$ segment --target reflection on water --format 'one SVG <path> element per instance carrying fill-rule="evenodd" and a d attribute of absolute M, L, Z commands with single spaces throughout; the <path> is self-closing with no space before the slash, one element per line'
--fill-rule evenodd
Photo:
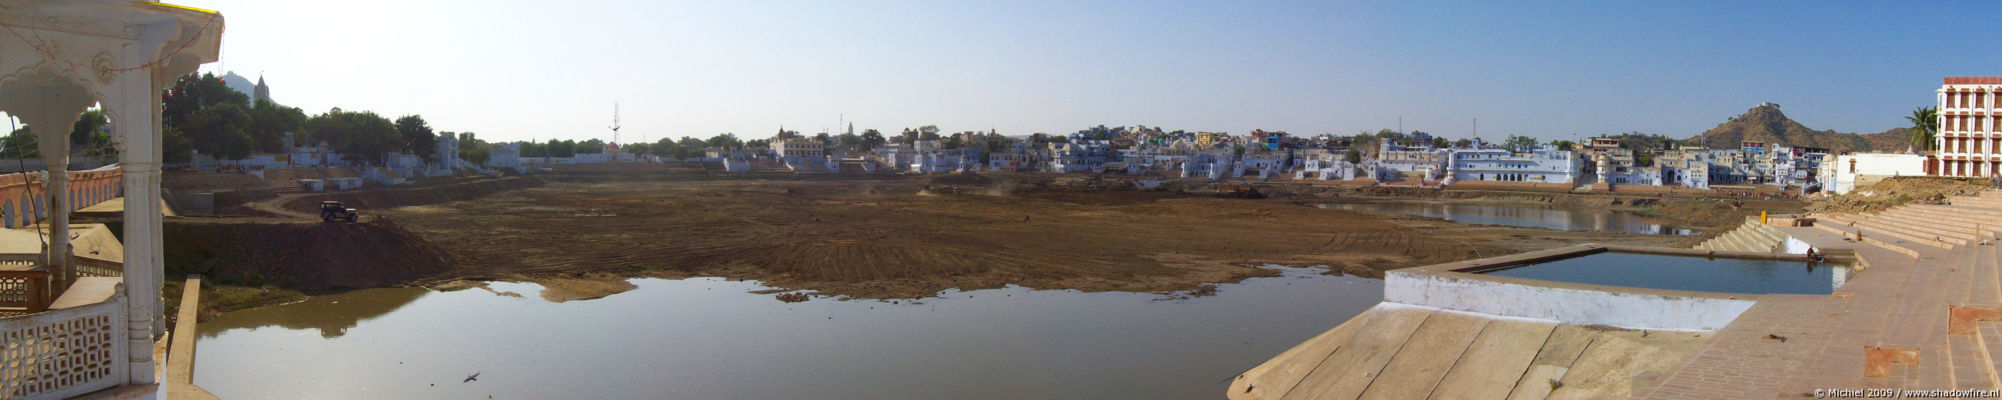
<path fill-rule="evenodd" d="M 1803 261 L 1793 261 L 1690 257 L 1609 252 L 1562 259 L 1495 271 L 1485 272 L 1491 275 L 1577 283 L 1645 288 L 1755 294 L 1829 294 L 1846 282 L 1850 268 L 1841 264 L 1827 263 L 1809 264 Z"/>
<path fill-rule="evenodd" d="M 204 341 L 216 333 L 242 328 L 274 326 L 295 330 L 318 330 L 321 337 L 328 339 L 338 338 L 361 322 L 392 312 L 426 295 L 430 291 L 420 288 L 388 288 L 355 292 L 344 295 L 315 297 L 303 302 L 243 312 L 255 312 L 260 316 L 254 320 L 242 318 L 219 318 L 204 322 L 200 325 Z"/>
<path fill-rule="evenodd" d="M 1394 213 L 1441 219 L 1466 224 L 1497 225 L 1548 229 L 1608 231 L 1665 235 L 1696 235 L 1697 231 L 1650 222 L 1641 216 L 1607 210 L 1534 206 L 1422 203 L 1335 203 L 1318 205 L 1323 208 L 1357 211 Z"/>
<path fill-rule="evenodd" d="M 1016 287 L 968 292 L 947 291 L 937 298 L 900 302 L 815 300 L 790 304 L 747 292 L 767 288 L 755 283 L 708 278 L 677 280 L 635 279 L 636 290 L 596 300 L 550 303 L 537 298 L 535 284 L 499 285 L 495 290 L 520 292 L 525 298 L 499 296 L 485 291 L 426 292 L 421 289 L 376 289 L 322 297 L 306 303 L 229 313 L 203 324 L 195 383 L 224 398 L 475 398 L 489 394 L 506 398 L 1216 398 L 1231 377 L 1361 312 L 1381 299 L 1381 280 L 1321 275 L 1319 268 L 1282 268 L 1283 276 L 1221 286 L 1215 296 L 1178 299 L 1151 294 L 1029 290 Z M 477 371 L 478 381 L 460 382 Z"/>

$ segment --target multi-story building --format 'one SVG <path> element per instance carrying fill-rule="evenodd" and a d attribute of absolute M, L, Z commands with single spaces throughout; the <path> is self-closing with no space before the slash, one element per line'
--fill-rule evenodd
<path fill-rule="evenodd" d="M 802 138 L 790 138 L 786 139 L 773 141 L 771 145 L 774 154 L 780 159 L 793 158 L 815 159 L 825 157 L 825 144 L 817 140 Z"/>
<path fill-rule="evenodd" d="M 1431 180 L 1442 179 L 1445 173 L 1446 155 L 1445 151 L 1431 148 L 1429 144 L 1412 141 L 1404 145 L 1395 145 L 1386 141 L 1380 143 L 1377 155 L 1376 170 L 1371 174 L 1372 178 L 1382 181 L 1393 181 L 1411 178 L 1422 180 Z"/>
<path fill-rule="evenodd" d="M 1636 185 L 1655 186 L 1660 185 L 1661 177 L 1661 171 L 1657 168 L 1643 168 L 1639 164 L 1631 149 L 1616 148 L 1594 149 L 1601 152 L 1595 156 L 1597 182 L 1618 185 Z"/>
<path fill-rule="evenodd" d="M 1937 151 L 1927 162 L 1928 173 L 1933 175 L 1966 177 L 1995 175 L 2002 167 L 2002 134 L 1998 134 L 1997 119 L 2002 117 L 2002 105 L 1998 105 L 1998 100 L 2002 100 L 2002 77 L 1945 77 L 1943 86 L 1937 91 L 1939 130 L 1935 143 Z"/>
<path fill-rule="evenodd" d="M 1231 170 L 1231 166 L 1235 163 L 1235 156 L 1232 152 L 1217 150 L 1209 150 L 1192 154 L 1182 165 L 1180 177 L 1185 178 L 1205 178 L 1215 180 L 1225 178 Z"/>
<path fill-rule="evenodd" d="M 1555 183 L 1575 183 L 1583 170 L 1584 162 L 1575 153 L 1550 147 L 1544 147 L 1526 153 L 1518 154 L 1506 149 L 1461 149 L 1451 150 L 1447 168 L 1450 176 L 1456 181 L 1493 181 Z"/>
<path fill-rule="evenodd" d="M 1069 143 L 1049 143 L 1051 172 L 1066 173 L 1083 172 L 1100 173 L 1102 165 L 1113 160 L 1113 150 L 1110 142 L 1103 140 L 1088 140 L 1082 135 L 1072 134 Z"/>
<path fill-rule="evenodd" d="M 1596 137 L 1591 139 L 1590 148 L 1594 156 L 1603 155 L 1609 150 L 1622 148 L 1619 138 L 1610 138 Z"/>

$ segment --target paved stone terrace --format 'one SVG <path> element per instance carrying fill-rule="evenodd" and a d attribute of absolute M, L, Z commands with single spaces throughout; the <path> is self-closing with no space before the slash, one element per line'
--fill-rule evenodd
<path fill-rule="evenodd" d="M 1762 295 L 1754 306 L 1723 329 L 1693 340 L 1616 331 L 1591 332 L 1578 326 L 1507 320 L 1474 321 L 1437 310 L 1381 305 L 1237 377 L 1226 394 L 1237 399 L 1312 398 L 1500 398 L 1517 399 L 1626 397 L 1673 399 L 1696 398 L 1811 398 L 1816 389 L 1994 389 L 2002 386 L 1997 363 L 2002 360 L 2002 243 L 2002 191 L 1949 199 L 1949 205 L 1908 205 L 1875 215 L 1814 215 L 1812 227 L 1749 224 L 1705 244 L 1715 250 L 1781 252 L 1786 238 L 1801 240 L 1821 251 L 1853 252 L 1861 267 L 1832 295 Z"/>
<path fill-rule="evenodd" d="M 2002 250 L 1993 240 L 2002 229 L 2002 193 L 1990 191 L 1977 196 L 1951 198 L 1948 205 L 1908 205 L 1877 214 L 1816 215 L 1813 227 L 1774 227 L 1781 232 L 1823 250 L 1852 249 L 1868 268 L 1851 275 L 1846 285 L 1830 296 L 1768 295 L 1683 361 L 1679 367 L 1640 395 L 1647 398 L 1808 398 L 1818 389 L 1890 388 L 1895 389 L 1997 389 L 1996 363 L 2002 359 L 2002 336 L 1995 321 L 2002 316 L 2002 277 L 1998 277 L 1997 261 Z"/>

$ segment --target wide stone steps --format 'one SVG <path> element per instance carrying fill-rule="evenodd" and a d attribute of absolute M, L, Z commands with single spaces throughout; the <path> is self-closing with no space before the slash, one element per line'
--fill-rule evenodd
<path fill-rule="evenodd" d="M 2002 226 L 1997 226 L 1997 220 L 2002 218 L 2002 212 L 1949 206 L 1943 206 L 1921 205 L 1902 208 L 1885 212 L 1883 215 L 1905 217 L 1905 219 L 1925 222 L 1929 225 L 1947 225 L 1971 231 L 1977 228 L 1990 231 L 2002 230 Z"/>
<path fill-rule="evenodd" d="M 1985 230 L 1995 230 L 2002 227 L 1989 223 L 1983 226 L 1984 222 L 1994 220 L 1993 216 L 1982 215 L 1976 212 L 1951 210 L 1926 211 L 1911 209 L 1900 209 L 1879 214 L 1880 219 L 1901 221 L 1917 223 L 1924 227 L 1934 228 L 1947 232 L 1952 232 L 1958 234 L 1972 234 L 1977 227 Z"/>
<path fill-rule="evenodd" d="M 2002 378 L 1998 378 L 1997 373 L 1998 369 L 2002 369 L 1997 363 L 2002 361 L 2002 323 L 1992 322 L 1982 322 L 1977 325 L 1977 330 L 1973 344 L 1977 347 L 1978 352 L 1966 355 L 1980 358 L 1983 362 L 1979 368 L 1986 374 L 1985 379 L 1991 387 L 2002 384 Z"/>
<path fill-rule="evenodd" d="M 1955 244 L 1964 244 L 1969 239 L 1974 237 L 1974 231 L 1970 229 L 1961 229 L 1955 226 L 1941 224 L 1937 218 L 1920 217 L 1887 213 L 1874 216 L 1859 216 L 1854 221 L 1859 224 L 1866 224 L 1875 226 L 1882 229 L 1893 230 L 1922 237 L 1937 237 L 1943 240 L 1948 239 L 1958 240 Z"/>
<path fill-rule="evenodd" d="M 1971 232 L 1958 234 L 1938 230 L 1913 223 L 1894 220 L 1876 219 L 1864 219 L 1857 221 L 1857 225 L 1889 232 L 1894 232 L 1906 235 L 1914 240 L 1923 241 L 1941 242 L 1953 245 L 1964 245 L 1970 242 Z"/>
<path fill-rule="evenodd" d="M 1973 217 L 1966 216 L 1954 217 L 1946 217 L 1921 213 L 1910 212 L 1906 213 L 1886 213 L 1883 217 L 1887 220 L 1927 227 L 1936 232 L 1977 239 L 1994 237 L 1997 232 L 2002 232 L 2002 225 L 1991 223 L 1975 222 Z M 1983 219 L 1984 221 L 1993 219 Z"/>
<path fill-rule="evenodd" d="M 1698 244 L 1694 248 L 1703 250 L 1745 252 L 1766 253 L 1775 253 L 1783 250 L 1786 236 L 1771 227 L 1749 220 L 1738 227 Z"/>
<path fill-rule="evenodd" d="M 1873 239 L 1877 241 L 1905 247 L 1918 246 L 1929 246 L 1942 249 L 1952 246 L 1930 237 L 1915 235 L 1892 229 L 1886 229 L 1880 225 L 1867 222 L 1867 220 L 1853 216 L 1833 216 L 1827 218 L 1848 228 L 1850 233 L 1861 232 L 1866 241 Z M 1817 222 L 1816 226 L 1824 226 Z"/>

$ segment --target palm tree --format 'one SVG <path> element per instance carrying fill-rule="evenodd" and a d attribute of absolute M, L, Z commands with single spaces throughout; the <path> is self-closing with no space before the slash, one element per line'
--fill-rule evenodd
<path fill-rule="evenodd" d="M 1911 115 L 1906 117 L 1912 124 L 1910 140 L 1913 148 L 1921 152 L 1935 150 L 1935 137 L 1939 124 L 1937 112 L 1937 108 L 1928 106 L 1916 109 Z"/>

